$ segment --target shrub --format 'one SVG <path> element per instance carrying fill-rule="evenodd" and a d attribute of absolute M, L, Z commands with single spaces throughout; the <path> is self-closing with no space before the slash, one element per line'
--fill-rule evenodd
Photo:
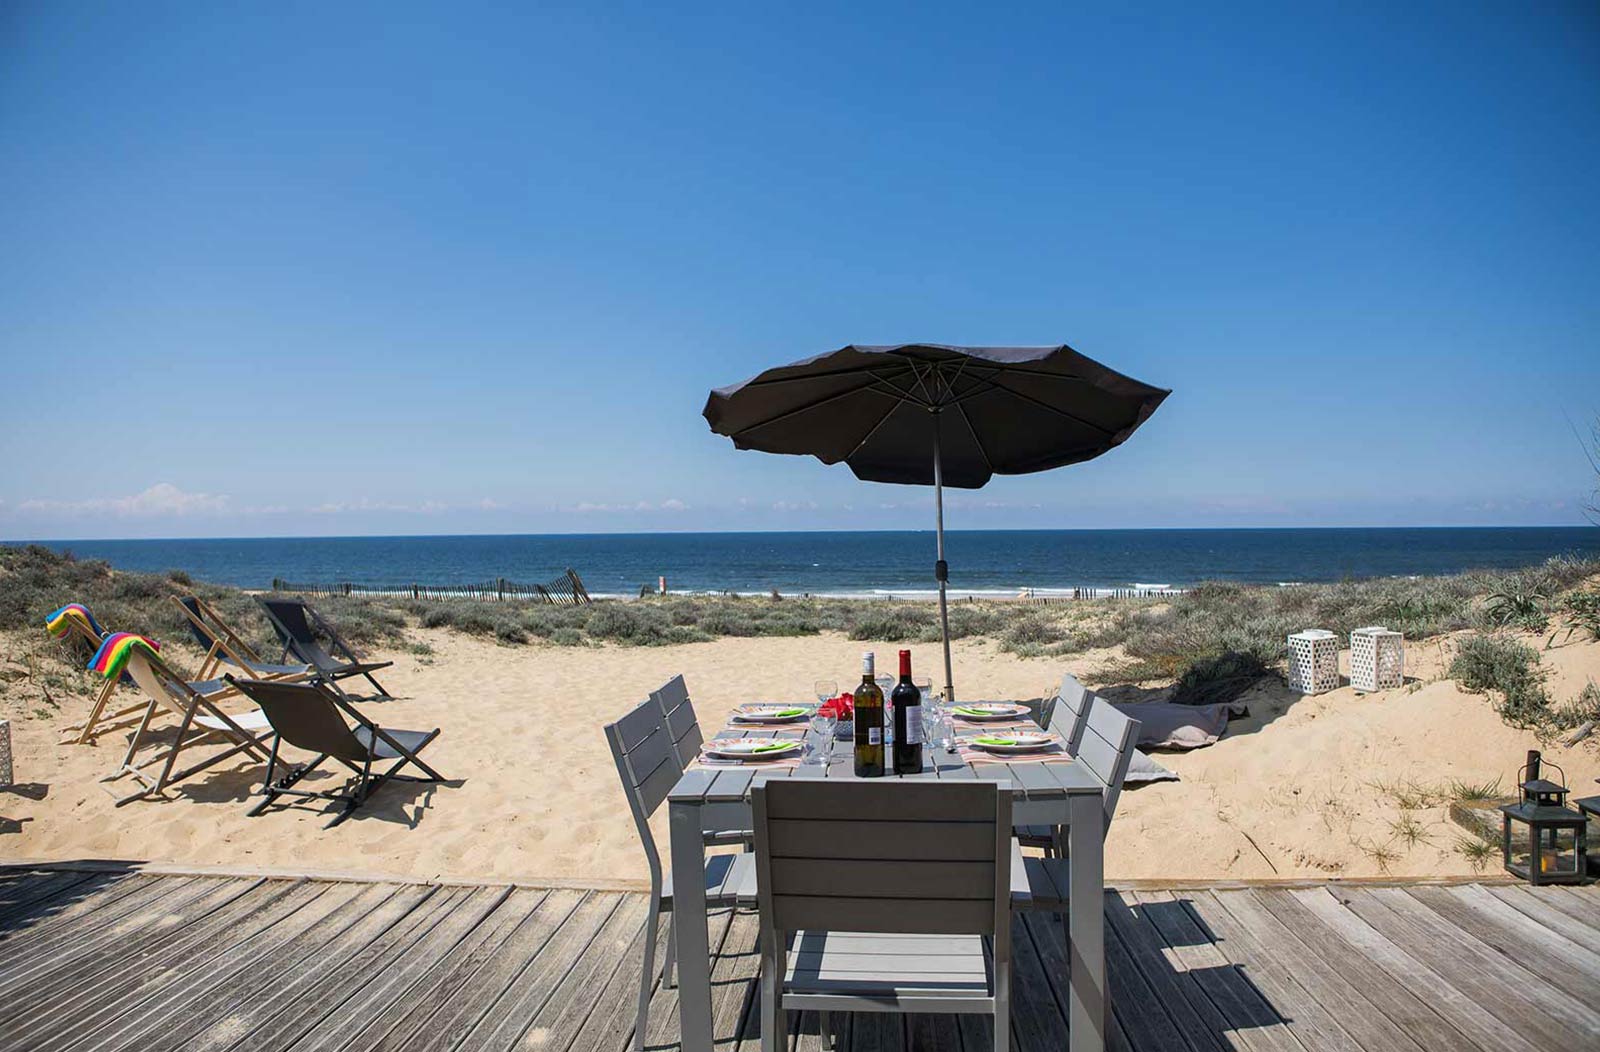
<path fill-rule="evenodd" d="M 1600 592 L 1592 591 L 1578 591 L 1567 596 L 1562 606 L 1563 621 L 1567 629 L 1567 638 L 1580 631 L 1586 633 L 1591 640 L 1600 641 Z M 1550 642 L 1554 641 L 1553 634 Z"/>
<path fill-rule="evenodd" d="M 551 643 L 563 646 L 579 646 L 585 642 L 583 634 L 575 628 L 563 627 L 553 631 L 549 637 Z"/>
<path fill-rule="evenodd" d="M 1270 672 L 1259 655 L 1249 652 L 1230 650 L 1213 657 L 1201 658 L 1188 665 L 1179 676 L 1173 695 L 1173 701 L 1180 704 L 1199 705 L 1233 701 Z"/>
<path fill-rule="evenodd" d="M 1494 708 L 1508 724 L 1521 728 L 1537 727 L 1547 722 L 1550 716 L 1549 699 L 1545 691 L 1537 651 L 1517 641 L 1479 634 L 1466 638 L 1449 666 L 1449 675 L 1466 690 L 1476 693 L 1498 694 L 1501 698 Z"/>
<path fill-rule="evenodd" d="M 931 629 L 936 635 L 938 631 L 937 611 L 925 603 L 872 603 L 863 605 L 854 615 L 846 633 L 850 639 L 890 642 L 910 641 L 920 638 L 924 632 Z"/>
<path fill-rule="evenodd" d="M 1492 624 L 1503 627 L 1513 626 L 1535 631 L 1542 631 L 1548 623 L 1548 596 L 1537 587 L 1529 587 L 1527 582 L 1515 578 L 1505 587 L 1490 594 L 1485 600 L 1484 611 L 1487 618 Z"/>

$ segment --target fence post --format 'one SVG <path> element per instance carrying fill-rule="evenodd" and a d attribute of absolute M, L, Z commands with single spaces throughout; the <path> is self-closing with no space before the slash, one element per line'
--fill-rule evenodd
<path fill-rule="evenodd" d="M 502 577 L 497 579 L 497 591 L 499 600 L 503 602 L 505 595 L 505 579 Z"/>

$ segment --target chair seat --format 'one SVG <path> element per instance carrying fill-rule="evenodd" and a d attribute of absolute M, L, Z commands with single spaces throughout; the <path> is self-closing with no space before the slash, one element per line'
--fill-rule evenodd
<path fill-rule="evenodd" d="M 1049 825 L 1023 825 L 1014 827 L 1013 832 L 1015 837 L 1028 847 L 1048 847 L 1053 845 L 1056 827 Z"/>
<path fill-rule="evenodd" d="M 229 714 L 229 718 L 241 729 L 249 732 L 262 731 L 271 727 L 268 719 L 260 709 L 254 709 L 249 712 L 240 714 Z M 207 715 L 197 715 L 194 720 L 195 724 L 210 730 L 220 731 L 224 730 L 231 731 L 231 727 L 219 717 Z"/>
<path fill-rule="evenodd" d="M 990 955 L 982 936 L 864 933 L 803 931 L 794 934 L 789 949 L 783 987 L 784 1004 L 788 1007 L 803 1007 L 815 999 L 826 999 L 839 1008 L 856 1007 L 862 1010 L 893 1010 L 904 1001 L 949 1000 L 987 1000 L 994 996 Z"/>
<path fill-rule="evenodd" d="M 1021 855 L 1019 839 L 1013 837 L 1011 867 L 1011 902 L 1014 909 L 1057 912 L 1065 911 L 1068 904 L 1070 865 L 1069 859 L 1045 858 Z"/>
<path fill-rule="evenodd" d="M 371 751 L 374 758 L 380 760 L 401 758 L 403 754 L 395 749 L 382 737 L 376 737 L 375 748 L 373 744 L 375 736 L 373 730 L 364 725 L 352 728 L 352 732 L 363 747 Z M 397 742 L 410 753 L 417 753 L 437 731 L 414 731 L 400 730 L 384 727 L 382 733 Z"/>
<path fill-rule="evenodd" d="M 706 860 L 705 877 L 706 902 L 708 906 L 755 905 L 757 901 L 757 889 L 755 855 L 747 853 L 708 856 Z M 662 897 L 663 909 L 670 909 L 673 897 L 672 875 L 669 869 L 664 875 Z"/>
<path fill-rule="evenodd" d="M 335 661 L 327 665 L 318 664 L 319 670 L 327 674 L 342 677 L 361 675 L 391 667 L 394 661 L 370 662 L 341 662 Z"/>
<path fill-rule="evenodd" d="M 753 830 L 723 830 L 721 831 L 707 832 L 703 833 L 703 842 L 708 846 L 745 845 L 753 845 Z"/>
<path fill-rule="evenodd" d="M 248 671 L 258 677 L 291 676 L 289 675 L 301 676 L 308 675 L 312 670 L 312 666 L 301 664 L 280 664 L 246 661 L 245 665 Z"/>

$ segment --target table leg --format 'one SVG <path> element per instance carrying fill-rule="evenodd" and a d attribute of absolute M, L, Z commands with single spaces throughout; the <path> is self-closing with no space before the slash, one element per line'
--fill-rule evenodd
<path fill-rule="evenodd" d="M 1104 949 L 1103 874 L 1103 812 L 1100 794 L 1080 794 L 1069 797 L 1070 824 L 1068 829 L 1070 1002 L 1069 1011 L 1070 1052 L 1103 1052 L 1105 1045 L 1105 1023 L 1107 1008 Z"/>
<path fill-rule="evenodd" d="M 710 983 L 710 964 L 705 897 L 705 856 L 701 825 L 701 808 L 697 804 L 669 802 L 669 819 L 674 900 L 673 921 L 677 952 L 679 1009 L 682 1052 L 711 1052 L 713 1046 Z"/>

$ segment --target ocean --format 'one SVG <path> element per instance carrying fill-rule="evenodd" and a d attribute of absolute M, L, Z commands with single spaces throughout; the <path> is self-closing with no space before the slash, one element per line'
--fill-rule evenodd
<path fill-rule="evenodd" d="M 908 532 L 674 533 L 632 534 L 37 541 L 128 570 L 184 570 L 197 579 L 249 588 L 269 588 L 275 578 L 297 583 L 462 584 L 502 579 L 544 583 L 572 567 L 594 595 L 634 595 L 664 575 L 671 591 L 852 595 L 931 596 L 935 540 L 931 531 Z M 1415 528 L 953 531 L 945 535 L 953 595 L 1012 596 L 1027 588 L 1042 596 L 1080 589 L 1187 587 L 1205 579 L 1264 584 L 1330 581 L 1351 577 L 1442 574 L 1469 569 L 1521 567 L 1564 553 L 1600 557 L 1600 529 L 1589 527 L 1509 528 Z"/>

